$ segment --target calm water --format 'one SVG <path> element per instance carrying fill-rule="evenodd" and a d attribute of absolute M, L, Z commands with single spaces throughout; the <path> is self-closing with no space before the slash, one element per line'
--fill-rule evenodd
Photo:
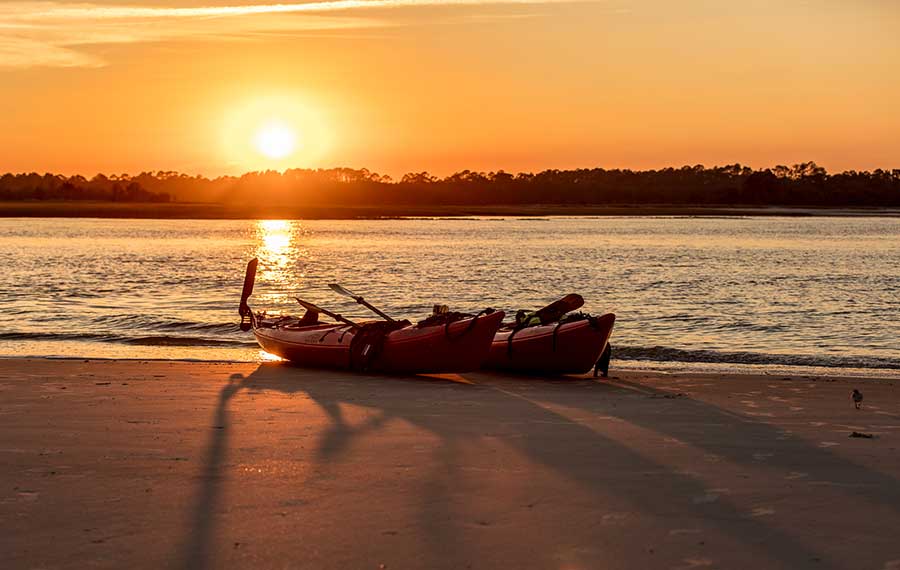
<path fill-rule="evenodd" d="M 538 307 L 568 292 L 581 292 L 591 312 L 615 311 L 619 317 L 613 339 L 616 360 L 623 366 L 765 366 L 766 370 L 804 366 L 863 369 L 877 374 L 900 375 L 900 218 L 555 218 L 551 219 L 443 219 L 364 221 L 259 221 L 0 220 L 0 356 L 69 356 L 257 360 L 263 357 L 251 336 L 237 330 L 237 307 L 246 261 L 257 255 L 261 263 L 252 307 L 296 312 L 295 294 L 349 316 L 368 317 L 355 303 L 332 293 L 325 285 L 336 280 L 397 316 L 424 317 L 434 303 L 448 303 L 453 309 L 473 311 L 489 306 L 510 310 Z"/>

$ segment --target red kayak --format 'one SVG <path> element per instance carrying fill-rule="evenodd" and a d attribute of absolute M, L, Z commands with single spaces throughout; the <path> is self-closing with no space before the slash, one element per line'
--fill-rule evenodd
<path fill-rule="evenodd" d="M 488 357 L 492 341 L 504 317 L 504 312 L 487 309 L 476 316 L 453 313 L 436 315 L 414 325 L 407 321 L 390 320 L 362 323 L 356 323 L 304 301 L 297 299 L 308 311 L 302 318 L 290 316 L 268 316 L 264 313 L 254 313 L 247 303 L 254 285 L 257 263 L 256 258 L 248 264 L 240 306 L 241 330 L 252 330 L 260 346 L 270 353 L 305 367 L 347 369 L 393 373 L 431 373 L 460 372 L 478 369 Z M 317 321 L 320 312 L 344 323 L 321 324 Z"/>
<path fill-rule="evenodd" d="M 429 373 L 462 372 L 478 369 L 487 358 L 491 343 L 504 317 L 502 310 L 488 314 L 468 317 L 451 322 L 430 324 L 426 321 L 417 325 L 402 320 L 393 331 L 383 322 L 365 323 L 358 326 L 326 324 L 303 326 L 296 317 L 254 318 L 253 330 L 257 340 L 265 351 L 306 367 L 350 369 L 391 373 Z"/>
<path fill-rule="evenodd" d="M 555 374 L 579 374 L 587 372 L 594 368 L 607 346 L 615 320 L 615 314 L 606 314 L 598 317 L 590 317 L 569 322 L 553 323 L 516 329 L 512 327 L 499 330 L 494 338 L 485 367 L 532 373 Z"/>

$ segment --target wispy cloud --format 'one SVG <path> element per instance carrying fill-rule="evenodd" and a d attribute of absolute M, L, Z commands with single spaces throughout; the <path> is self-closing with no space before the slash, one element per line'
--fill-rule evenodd
<path fill-rule="evenodd" d="M 603 1 L 599 0 L 333 0 L 302 3 L 289 3 L 187 7 L 117 6 L 55 2 L 5 2 L 0 5 L 0 69 L 41 66 L 64 67 L 96 67 L 106 65 L 105 61 L 94 55 L 85 47 L 90 45 L 158 41 L 174 39 L 251 35 L 263 32 L 298 32 L 302 31 L 369 28 L 391 24 L 385 12 L 393 9 L 423 7 L 461 7 L 516 5 L 532 5 Z M 297 14 L 285 19 L 285 14 Z"/>

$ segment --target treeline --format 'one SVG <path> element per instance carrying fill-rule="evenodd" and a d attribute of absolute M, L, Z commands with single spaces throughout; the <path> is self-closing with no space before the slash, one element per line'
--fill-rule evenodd
<path fill-rule="evenodd" d="M 237 177 L 228 176 L 211 179 L 172 172 L 143 173 L 136 176 L 98 176 L 91 178 L 30 174 L 0 176 L 0 200 L 96 200 L 164 202 L 169 201 L 231 204 L 317 206 L 368 206 L 507 205 L 545 204 L 550 205 L 607 205 L 640 204 L 853 207 L 900 207 L 900 170 L 848 171 L 831 175 L 813 162 L 756 171 L 740 164 L 709 168 L 698 166 L 641 171 L 606 169 L 546 170 L 539 173 L 474 172 L 466 170 L 441 179 L 426 172 L 405 174 L 399 181 L 364 169 L 343 168 L 253 172 Z"/>
<path fill-rule="evenodd" d="M 109 177 L 100 174 L 89 180 L 81 176 L 66 177 L 61 175 L 45 174 L 8 174 L 0 176 L 0 201 L 99 201 L 122 202 L 168 202 L 172 199 L 170 193 L 163 191 L 150 191 L 135 179 L 126 175 Z"/>

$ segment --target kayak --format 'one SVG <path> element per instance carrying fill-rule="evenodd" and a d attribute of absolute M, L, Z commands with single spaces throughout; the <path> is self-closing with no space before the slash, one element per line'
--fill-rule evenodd
<path fill-rule="evenodd" d="M 297 317 L 253 317 L 253 332 L 259 344 L 265 351 L 305 367 L 343 369 L 389 373 L 434 373 L 463 372 L 478 369 L 488 356 L 492 341 L 504 317 L 502 310 L 487 314 L 467 317 L 452 322 L 414 325 L 402 320 L 393 327 L 386 327 L 383 321 L 364 323 L 357 326 L 328 324 L 302 325 Z"/>
<path fill-rule="evenodd" d="M 297 301 L 308 310 L 303 317 L 287 316 L 270 316 L 263 312 L 254 312 L 248 304 L 255 282 L 258 260 L 253 258 L 247 266 L 239 309 L 241 318 L 240 329 L 246 332 L 252 330 L 260 346 L 267 352 L 302 366 L 405 374 L 459 372 L 478 369 L 488 357 L 492 341 L 504 318 L 504 312 L 487 309 L 476 315 L 447 312 L 433 315 L 416 325 L 404 320 L 394 320 L 365 302 L 362 297 L 353 296 L 357 302 L 365 305 L 383 317 L 383 321 L 357 323 L 298 298 Z M 319 323 L 319 314 L 328 315 L 338 323 Z M 349 294 L 344 288 L 333 286 L 343 292 Z"/>
<path fill-rule="evenodd" d="M 577 374 L 586 373 L 596 366 L 608 344 L 615 321 L 615 314 L 607 314 L 597 317 L 593 316 L 579 320 L 520 328 L 508 327 L 498 331 L 493 340 L 485 367 L 530 373 L 557 374 Z"/>

